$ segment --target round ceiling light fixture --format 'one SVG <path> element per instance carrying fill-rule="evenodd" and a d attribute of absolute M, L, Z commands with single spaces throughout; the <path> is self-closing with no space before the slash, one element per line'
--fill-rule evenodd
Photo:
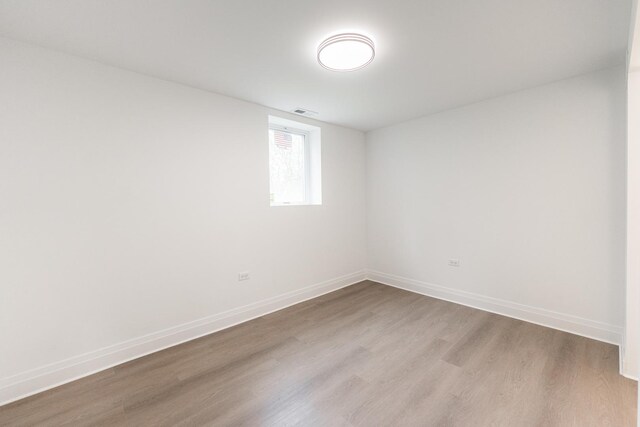
<path fill-rule="evenodd" d="M 346 72 L 360 69 L 372 62 L 375 56 L 375 49 L 373 41 L 369 38 L 363 35 L 355 33 L 343 33 L 332 36 L 326 39 L 318 46 L 317 57 L 319 64 L 325 68 L 334 71 Z"/>

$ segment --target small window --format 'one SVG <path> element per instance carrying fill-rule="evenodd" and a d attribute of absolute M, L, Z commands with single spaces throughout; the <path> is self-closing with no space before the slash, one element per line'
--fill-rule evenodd
<path fill-rule="evenodd" d="M 270 206 L 305 205 L 321 204 L 320 145 L 320 131 L 317 127 L 269 116 L 269 154 L 270 176 Z"/>

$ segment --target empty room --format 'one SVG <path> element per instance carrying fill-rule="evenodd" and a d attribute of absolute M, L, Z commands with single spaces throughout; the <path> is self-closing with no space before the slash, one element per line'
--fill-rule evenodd
<path fill-rule="evenodd" d="M 578 426 L 639 427 L 637 384 L 640 366 L 640 16 L 638 0 L 297 0 L 0 0 L 0 426 Z"/>

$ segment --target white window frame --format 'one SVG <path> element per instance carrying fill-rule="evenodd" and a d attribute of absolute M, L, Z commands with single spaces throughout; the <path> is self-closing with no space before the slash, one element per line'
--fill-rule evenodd
<path fill-rule="evenodd" d="M 304 150 L 305 156 L 304 160 L 305 200 L 300 202 L 288 203 L 275 203 L 270 199 L 270 207 L 295 206 L 305 206 L 322 205 L 321 141 L 321 128 L 305 123 L 268 115 L 268 131 L 273 130 L 283 131 L 304 137 Z M 271 181 L 271 166 L 269 163 L 269 184 Z"/>
<path fill-rule="evenodd" d="M 304 144 L 304 199 L 299 202 L 289 202 L 275 203 L 271 202 L 271 206 L 280 206 L 303 205 L 311 204 L 311 175 L 310 152 L 310 132 L 305 130 L 273 123 L 269 123 L 269 130 L 285 132 L 291 134 L 302 136 L 304 139 L 303 146 Z"/>

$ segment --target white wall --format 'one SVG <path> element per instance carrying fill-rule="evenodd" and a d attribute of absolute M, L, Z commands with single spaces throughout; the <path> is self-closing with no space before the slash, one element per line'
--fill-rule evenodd
<path fill-rule="evenodd" d="M 366 264 L 373 279 L 611 341 L 619 342 L 624 321 L 625 219 L 624 69 L 614 68 L 483 102 L 368 133 L 366 151 L 363 133 L 306 119 L 322 128 L 323 206 L 269 208 L 267 116 L 273 114 L 300 120 L 281 112 L 0 38 L 0 314 L 0 402 L 99 368 L 116 353 L 122 357 L 188 338 L 187 329 L 204 333 L 224 318 L 236 319 L 360 279 Z M 237 272 L 251 271 L 251 281 L 237 283 Z M 447 267 L 448 258 L 461 258 L 460 268 Z"/>
<path fill-rule="evenodd" d="M 627 225 L 627 249 L 626 268 L 627 276 L 625 341 L 625 373 L 636 378 L 639 376 L 640 338 L 640 71 L 628 72 L 627 89 Z"/>
<path fill-rule="evenodd" d="M 624 322 L 625 257 L 625 72 L 621 66 L 519 92 L 367 133 L 368 266 L 373 277 L 390 283 L 609 341 L 619 342 Z M 460 258 L 460 268 L 446 265 L 449 258 Z"/>
<path fill-rule="evenodd" d="M 640 377 L 640 11 L 637 0 L 633 0 L 627 56 L 627 194 L 627 236 L 626 275 L 627 284 L 626 293 L 626 314 L 624 352 L 624 360 L 625 374 L 636 378 Z M 640 413 L 640 393 L 638 407 Z M 640 427 L 640 417 L 638 417 L 638 427 Z"/>
<path fill-rule="evenodd" d="M 365 258 L 365 146 L 362 132 L 306 120 L 322 128 L 323 205 L 317 206 L 269 208 L 269 191 L 267 114 L 289 116 L 263 107 L 0 38 L 0 301 L 0 386 L 36 373 L 44 366 L 189 322 L 328 281 L 339 284 L 363 274 Z M 238 283 L 237 273 L 251 272 L 251 281 Z"/>

